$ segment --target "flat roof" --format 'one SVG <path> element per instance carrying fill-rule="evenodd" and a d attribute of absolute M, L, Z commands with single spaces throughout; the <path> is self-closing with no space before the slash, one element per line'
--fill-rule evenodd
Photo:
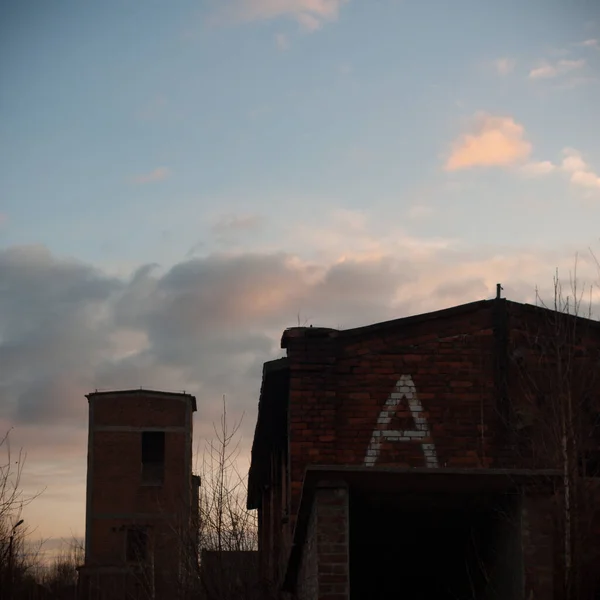
<path fill-rule="evenodd" d="M 491 307 L 498 300 L 480 300 L 434 311 L 407 316 L 363 326 L 346 329 L 336 329 L 325 327 L 291 327 L 283 331 L 281 342 L 281 348 L 286 348 L 291 338 L 339 338 L 359 336 L 400 326 L 446 318 L 450 318 L 482 309 Z"/>
<path fill-rule="evenodd" d="M 95 391 L 85 395 L 89 402 L 90 398 L 116 396 L 120 397 L 125 396 L 134 396 L 138 395 L 153 396 L 168 398 L 170 397 L 182 400 L 189 399 L 191 402 L 193 411 L 197 410 L 196 396 L 185 392 L 173 392 L 149 389 L 140 387 L 141 388 L 122 390 L 111 390 Z"/>
<path fill-rule="evenodd" d="M 287 348 L 291 340 L 299 338 L 312 339 L 321 339 L 328 338 L 341 339 L 358 337 L 374 333 L 380 333 L 392 328 L 442 319 L 448 319 L 490 308 L 494 306 L 503 305 L 509 308 L 514 307 L 533 313 L 543 314 L 556 313 L 562 318 L 583 323 L 600 330 L 600 323 L 583 315 L 570 314 L 558 311 L 546 306 L 512 301 L 505 298 L 479 300 L 434 311 L 416 314 L 376 323 L 347 329 L 337 329 L 326 327 L 291 327 L 284 330 L 281 340 L 281 348 Z"/>

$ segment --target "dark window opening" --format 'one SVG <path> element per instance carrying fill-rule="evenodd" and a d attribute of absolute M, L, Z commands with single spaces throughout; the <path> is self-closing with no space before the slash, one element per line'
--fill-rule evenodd
<path fill-rule="evenodd" d="M 600 477 L 600 451 L 596 450 L 597 451 L 588 451 L 584 452 L 579 456 L 578 463 L 579 476 L 594 477 Z"/>
<path fill-rule="evenodd" d="M 164 477 L 165 445 L 165 431 L 142 432 L 142 483 L 154 485 L 159 485 L 163 483 Z"/>
<path fill-rule="evenodd" d="M 138 527 L 127 529 L 126 546 L 126 560 L 129 562 L 142 562 L 147 560 L 148 548 L 148 534 L 145 529 Z"/>

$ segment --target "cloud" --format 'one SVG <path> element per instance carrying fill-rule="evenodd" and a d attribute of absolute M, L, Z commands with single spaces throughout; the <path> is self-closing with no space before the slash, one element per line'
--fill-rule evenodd
<path fill-rule="evenodd" d="M 585 47 L 596 48 L 600 48 L 600 40 L 596 39 L 587 39 L 580 43 L 579 45 Z"/>
<path fill-rule="evenodd" d="M 14 447 L 25 446 L 28 456 L 24 482 L 34 491 L 48 485 L 47 497 L 41 496 L 28 511 L 28 522 L 40 524 L 39 535 L 68 536 L 67 521 L 75 513 L 83 526 L 87 414 L 84 394 L 95 389 L 146 387 L 190 391 L 199 397 L 195 427 L 197 439 L 211 436 L 211 423 L 218 418 L 221 394 L 227 395 L 232 418 L 247 413 L 242 430 L 246 445 L 252 441 L 262 362 L 282 355 L 279 343 L 283 328 L 306 321 L 310 324 L 346 328 L 433 310 L 455 304 L 493 296 L 497 280 L 502 282 L 509 299 L 534 301 L 536 284 L 551 286 L 555 265 L 567 271 L 573 255 L 560 248 L 547 249 L 466 248 L 450 240 L 411 236 L 393 224 L 386 229 L 374 224 L 361 211 L 339 210 L 322 216 L 320 228 L 297 225 L 287 233 L 325 250 L 317 256 L 265 251 L 260 253 L 229 252 L 200 256 L 165 268 L 152 264 L 141 265 L 126 277 L 115 277 L 85 262 L 61 259 L 40 245 L 0 249 L 0 430 L 13 426 Z M 46 518 L 56 510 L 61 519 Z M 68 500 L 59 495 L 69 489 Z"/>
<path fill-rule="evenodd" d="M 462 135 L 454 142 L 451 153 L 445 164 L 445 170 L 450 171 L 475 167 L 506 166 L 522 161 L 528 157 L 532 148 L 531 143 L 526 140 L 524 128 L 511 117 L 495 116 L 484 113 L 479 113 L 474 117 L 470 126 L 470 132 Z"/>
<path fill-rule="evenodd" d="M 162 181 L 170 177 L 172 173 L 168 167 L 159 167 L 151 171 L 144 174 L 137 175 L 132 178 L 132 182 L 136 184 L 144 184 L 157 182 Z"/>
<path fill-rule="evenodd" d="M 600 190 L 600 177 L 584 159 L 582 155 L 578 150 L 571 148 L 565 148 L 563 151 L 563 159 L 558 163 L 554 163 L 550 161 L 533 162 L 525 165 L 520 168 L 521 173 L 527 176 L 538 177 L 560 172 L 567 175 L 571 184 L 581 187 L 593 190 Z"/>
<path fill-rule="evenodd" d="M 107 326 L 105 311 L 109 297 L 123 285 L 116 279 L 106 276 L 87 265 L 69 261 L 57 261 L 43 246 L 27 246 L 0 251 L 0 279 L 3 283 L 0 301 L 0 394 L 4 408 L 17 423 L 57 422 L 63 420 L 78 420 L 84 411 L 82 403 L 71 404 L 70 400 L 85 390 L 86 377 L 90 374 L 89 365 L 111 351 L 110 342 L 105 333 Z M 35 374 L 31 370 L 32 363 L 36 365 Z"/>
<path fill-rule="evenodd" d="M 0 213 L 0 228 L 8 222 L 8 215 L 7 215 L 4 213 Z"/>
<path fill-rule="evenodd" d="M 215 398 L 234 389 L 244 403 L 248 397 L 248 374 L 257 363 L 277 353 L 278 336 L 300 310 L 312 313 L 322 325 L 333 322 L 346 327 L 418 310 L 438 305 L 439 299 L 430 296 L 432 282 L 459 281 L 437 262 L 454 260 L 457 270 L 480 255 L 465 257 L 448 241 L 410 237 L 400 232 L 371 234 L 360 216 L 342 212 L 316 235 L 334 242 L 329 258 L 316 261 L 285 253 L 217 254 L 184 261 L 164 271 L 155 265 L 143 265 L 127 278 L 114 278 L 87 264 L 57 259 L 41 246 L 21 247 L 0 251 L 0 279 L 3 283 L 0 308 L 0 418 L 24 428 L 50 424 L 57 427 L 85 428 L 85 393 L 96 388 L 155 386 L 168 389 L 189 389 Z"/>
<path fill-rule="evenodd" d="M 221 22 L 246 22 L 262 20 L 271 20 L 279 18 L 288 18 L 293 19 L 306 31 L 314 31 L 320 28 L 324 23 L 337 20 L 341 8 L 349 0 L 228 0 L 223 2 L 222 6 L 215 16 L 215 20 Z"/>
<path fill-rule="evenodd" d="M 580 152 L 571 148 L 567 148 L 563 150 L 564 157 L 562 161 L 561 168 L 569 174 L 571 183 L 575 185 L 590 189 L 595 189 L 600 190 L 600 176 L 592 170 L 590 166 L 583 158 Z"/>
<path fill-rule="evenodd" d="M 497 73 L 504 76 L 510 74 L 514 69 L 516 65 L 516 61 L 514 59 L 503 57 L 505 58 L 500 58 L 495 61 L 494 64 Z"/>
<path fill-rule="evenodd" d="M 561 166 L 564 170 L 570 173 L 574 173 L 588 170 L 588 166 L 585 161 L 584 161 L 580 152 L 572 148 L 565 148 L 563 151 L 564 158 L 563 158 Z"/>
<path fill-rule="evenodd" d="M 533 177 L 537 177 L 547 175 L 553 172 L 557 169 L 556 165 L 549 161 L 541 161 L 539 162 L 534 162 L 523 165 L 520 169 L 522 173 L 527 176 Z"/>
<path fill-rule="evenodd" d="M 529 79 L 546 79 L 553 78 L 564 75 L 575 70 L 582 69 L 585 65 L 585 60 L 581 59 L 575 60 L 563 59 L 553 64 L 549 63 L 545 63 L 540 66 L 533 69 L 529 72 Z"/>
<path fill-rule="evenodd" d="M 571 177 L 571 182 L 577 185 L 588 188 L 600 190 L 600 176 L 593 172 L 589 171 L 578 171 L 573 173 Z"/>

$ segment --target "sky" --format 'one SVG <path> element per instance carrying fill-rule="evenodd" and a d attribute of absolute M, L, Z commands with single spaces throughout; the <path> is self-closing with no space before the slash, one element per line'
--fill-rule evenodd
<path fill-rule="evenodd" d="M 535 302 L 536 293 L 549 294 L 556 268 L 567 285 L 576 267 L 580 287 L 599 283 L 593 256 L 600 256 L 600 4 L 591 0 L 425 0 L 106 0 L 99 2 L 28 0 L 3 0 L 0 11 L 0 431 L 9 431 L 13 453 L 22 448 L 27 455 L 22 481 L 26 493 L 43 492 L 23 513 L 33 536 L 55 539 L 84 534 L 87 393 L 94 390 L 144 387 L 196 393 L 199 402 L 194 425 L 199 446 L 211 433 L 224 394 L 234 418 L 242 417 L 243 452 L 251 445 L 263 362 L 284 355 L 279 343 L 283 329 L 297 324 L 348 328 L 492 297 L 499 281 L 510 300 Z"/>

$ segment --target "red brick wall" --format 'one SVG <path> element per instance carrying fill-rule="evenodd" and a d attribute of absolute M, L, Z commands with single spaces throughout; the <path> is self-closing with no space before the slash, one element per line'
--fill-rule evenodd
<path fill-rule="evenodd" d="M 472 311 L 441 318 L 399 322 L 356 331 L 350 335 L 332 330 L 296 329 L 285 335 L 290 370 L 289 435 L 291 486 L 291 518 L 286 534 L 292 533 L 305 470 L 308 465 L 364 465 L 376 428 L 404 431 L 426 431 L 427 435 L 398 441 L 385 438 L 375 453 L 377 466 L 432 467 L 432 450 L 439 468 L 556 468 L 560 464 L 551 449 L 560 447 L 539 425 L 542 415 L 552 426 L 554 422 L 547 397 L 556 392 L 554 365 L 544 352 L 540 338 L 555 338 L 555 326 L 544 312 L 512 303 L 487 303 Z M 545 508 L 534 497 L 524 509 L 524 550 L 529 564 L 524 571 L 528 587 L 546 594 L 551 588 L 552 560 L 547 553 L 559 551 L 552 541 L 553 526 Z M 600 346 L 598 329 L 584 327 L 567 343 L 579 367 L 568 375 L 570 392 L 580 398 L 587 394 L 600 399 L 600 377 L 596 358 L 590 350 Z M 388 423 L 377 424 L 387 401 L 402 375 L 412 382 L 422 410 L 412 409 L 405 393 L 399 401 L 395 417 Z M 544 389 L 546 401 L 534 398 L 532 389 Z M 416 414 L 426 421 L 415 422 Z"/>
<path fill-rule="evenodd" d="M 293 338 L 288 346 L 291 374 L 290 409 L 290 436 L 292 488 L 292 514 L 296 511 L 305 468 L 310 464 L 326 464 L 363 465 L 371 439 L 384 406 L 402 374 L 411 377 L 429 429 L 430 436 L 409 441 L 383 441 L 376 465 L 426 467 L 423 444 L 434 444 L 439 465 L 450 467 L 479 467 L 492 465 L 494 443 L 493 430 L 497 421 L 495 402 L 493 367 L 493 341 L 490 311 L 484 311 L 445 322 L 428 322 L 380 333 L 369 334 L 336 344 L 335 338 L 313 339 Z M 416 430 L 415 423 L 405 397 L 398 406 L 405 409 L 386 427 L 396 430 Z"/>
<path fill-rule="evenodd" d="M 185 432 L 166 432 L 165 437 L 165 460 L 164 483 L 161 487 L 141 485 L 141 431 L 129 432 L 97 431 L 94 434 L 94 491 L 92 499 L 92 509 L 94 513 L 139 512 L 154 512 L 158 510 L 173 510 L 189 490 L 189 483 L 185 474 L 185 458 L 188 445 Z"/>
<path fill-rule="evenodd" d="M 323 484 L 316 490 L 308 530 L 307 538 L 303 548 L 298 584 L 297 600 L 349 600 L 350 595 L 349 582 L 349 502 L 348 491 L 345 485 L 332 482 L 329 484 Z"/>
<path fill-rule="evenodd" d="M 188 531 L 191 518 L 192 405 L 189 397 L 164 395 L 142 392 L 92 396 L 90 400 L 90 438 L 88 502 L 86 565 L 125 565 L 126 528 L 135 524 L 148 527 L 150 549 L 154 562 L 157 598 L 166 597 L 172 590 L 173 583 L 166 580 L 177 576 L 178 555 L 185 541 L 177 530 Z M 163 484 L 159 486 L 142 485 L 141 472 L 141 435 L 145 428 L 165 429 L 165 459 Z"/>
<path fill-rule="evenodd" d="M 318 583 L 318 568 L 319 564 L 317 550 L 317 520 L 316 511 L 313 509 L 308 523 L 306 537 L 302 551 L 302 557 L 298 576 L 296 596 L 298 600 L 317 600 L 319 591 Z"/>
<path fill-rule="evenodd" d="M 116 394 L 109 396 L 99 396 L 93 399 L 94 405 L 94 422 L 96 426 L 109 425 L 120 425 L 134 427 L 157 427 L 186 426 L 186 413 L 191 410 L 190 400 L 184 397 L 180 399 L 176 397 L 144 395 L 143 391 L 139 394 L 134 395 L 130 394 L 120 397 Z"/>

